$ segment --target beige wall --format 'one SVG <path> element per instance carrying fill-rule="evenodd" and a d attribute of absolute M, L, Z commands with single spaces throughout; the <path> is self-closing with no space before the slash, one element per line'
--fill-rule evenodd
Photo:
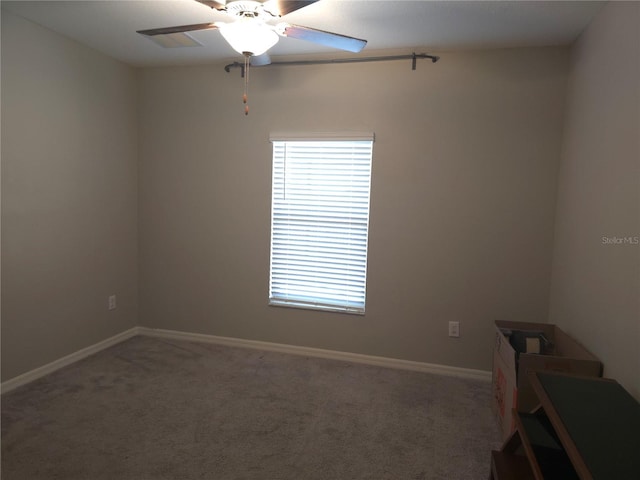
<path fill-rule="evenodd" d="M 140 135 L 140 323 L 145 326 L 307 346 L 489 370 L 491 365 L 493 319 L 547 321 L 554 215 L 568 60 L 567 49 L 543 48 L 444 54 L 439 64 L 421 61 L 413 72 L 409 62 L 293 67 L 270 67 L 252 70 L 249 99 L 251 114 L 245 118 L 241 101 L 242 85 L 238 69 L 229 74 L 219 65 L 207 67 L 146 69 L 140 73 L 139 119 Z M 371 206 L 367 312 L 365 317 L 267 306 L 269 262 L 271 132 L 340 131 L 375 131 Z M 461 339 L 447 338 L 447 321 L 461 321 Z"/>
<path fill-rule="evenodd" d="M 208 67 L 145 69 L 138 73 L 97 53 L 3 11 L 2 28 L 2 360 L 3 381 L 137 325 L 294 344 L 489 370 L 492 322 L 496 318 L 538 321 L 547 320 L 552 250 L 554 259 L 550 320 L 561 325 L 605 361 L 606 372 L 637 393 L 640 374 L 639 247 L 602 245 L 602 236 L 639 236 L 638 204 L 638 5 L 607 5 L 572 51 L 567 117 L 563 118 L 569 62 L 568 49 L 518 49 L 445 54 L 438 64 L 420 60 L 414 73 L 407 62 L 254 69 L 251 74 L 249 118 L 242 115 L 240 72 L 225 73 L 221 64 Z M 342 131 L 375 131 L 367 310 L 365 317 L 267 307 L 270 195 L 270 131 Z M 461 321 L 461 339 L 446 337 L 447 321 Z M 105 300 L 110 293 L 118 294 L 118 309 L 108 313 Z M 553 241 L 556 191 L 559 197 Z M 559 187 L 556 179 L 562 150 Z"/>
<path fill-rule="evenodd" d="M 613 2 L 606 5 L 574 46 L 571 56 L 567 112 L 559 186 L 554 253 L 550 318 L 581 341 L 604 362 L 606 375 L 617 379 L 636 396 L 640 398 L 640 244 L 603 244 L 603 237 L 640 237 L 640 3 Z"/>
<path fill-rule="evenodd" d="M 100 341 L 135 325 L 137 321 L 137 166 L 136 79 L 132 69 L 2 10 L 2 148 L 2 379 L 6 380 Z M 117 294 L 118 309 L 107 312 L 107 296 Z"/>

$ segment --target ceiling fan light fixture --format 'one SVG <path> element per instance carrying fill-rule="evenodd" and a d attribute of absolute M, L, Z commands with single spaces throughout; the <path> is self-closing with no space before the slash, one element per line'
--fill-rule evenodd
<path fill-rule="evenodd" d="M 255 56 L 261 55 L 271 48 L 278 42 L 279 38 L 278 34 L 264 24 L 251 20 L 244 20 L 242 19 L 233 23 L 220 23 L 219 28 L 221 34 L 234 50 L 243 55 L 248 54 Z"/>

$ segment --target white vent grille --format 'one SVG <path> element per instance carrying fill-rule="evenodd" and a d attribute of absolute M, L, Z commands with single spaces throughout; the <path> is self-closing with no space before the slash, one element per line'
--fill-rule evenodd
<path fill-rule="evenodd" d="M 150 40 L 164 48 L 170 48 L 193 47 L 201 46 L 203 45 L 188 34 L 183 32 L 178 33 L 175 33 L 160 35 L 147 36 Z"/>

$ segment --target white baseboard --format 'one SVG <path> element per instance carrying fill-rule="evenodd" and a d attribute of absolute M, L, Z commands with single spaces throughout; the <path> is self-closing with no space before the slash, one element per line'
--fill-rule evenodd
<path fill-rule="evenodd" d="M 33 381 L 41 377 L 80 360 L 139 334 L 139 327 L 135 327 L 66 356 L 6 381 L 0 384 L 0 392 L 3 394 L 23 385 Z"/>
<path fill-rule="evenodd" d="M 3 394 L 98 352 L 137 335 L 179 340 L 209 343 L 235 347 L 248 348 L 291 354 L 352 362 L 376 366 L 444 375 L 490 382 L 492 377 L 492 371 L 478 370 L 435 364 L 383 357 L 292 345 L 243 339 L 143 327 L 135 327 L 40 367 L 1 383 L 0 392 Z"/>
<path fill-rule="evenodd" d="M 143 327 L 138 327 L 138 333 L 142 335 L 170 339 L 209 343 L 235 347 L 251 348 L 269 351 L 315 357 L 346 361 L 376 366 L 416 371 L 491 382 L 492 372 L 488 371 L 456 367 L 383 357 L 322 349 L 259 341 L 217 336 Z"/>

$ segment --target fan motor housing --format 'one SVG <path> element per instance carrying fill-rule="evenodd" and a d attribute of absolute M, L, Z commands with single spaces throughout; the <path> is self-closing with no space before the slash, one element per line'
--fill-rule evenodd
<path fill-rule="evenodd" d="M 252 1 L 237 0 L 239 1 L 234 1 L 227 4 L 225 9 L 227 13 L 233 16 L 248 18 L 268 18 L 270 15 L 266 11 L 260 2 Z"/>

